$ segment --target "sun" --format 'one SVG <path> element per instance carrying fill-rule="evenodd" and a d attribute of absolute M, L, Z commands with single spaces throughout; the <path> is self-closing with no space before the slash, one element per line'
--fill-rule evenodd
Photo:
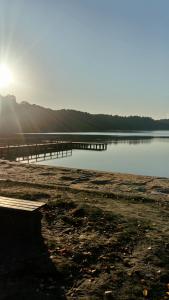
<path fill-rule="evenodd" d="M 12 72 L 11 71 L 9 67 L 5 64 L 0 64 L 0 88 L 5 88 L 9 87 L 13 80 Z"/>

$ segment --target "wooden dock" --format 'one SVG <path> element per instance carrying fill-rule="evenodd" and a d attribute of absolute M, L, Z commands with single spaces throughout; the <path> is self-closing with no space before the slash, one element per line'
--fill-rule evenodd
<path fill-rule="evenodd" d="M 72 143 L 73 149 L 89 150 L 98 151 L 102 151 L 107 150 L 107 144 L 101 143 L 96 143 L 80 142 L 74 142 Z"/>
<path fill-rule="evenodd" d="M 54 154 L 66 151 L 77 149 L 81 150 L 100 151 L 105 151 L 107 148 L 107 144 L 103 143 L 97 143 L 81 142 L 59 141 L 54 141 L 52 142 L 47 142 L 35 144 L 12 145 L 4 146 L 0 146 L 0 159 L 15 160 L 18 158 L 23 157 L 32 157 L 35 155 L 36 157 L 41 154 L 45 156 L 47 153 L 51 156 Z"/>

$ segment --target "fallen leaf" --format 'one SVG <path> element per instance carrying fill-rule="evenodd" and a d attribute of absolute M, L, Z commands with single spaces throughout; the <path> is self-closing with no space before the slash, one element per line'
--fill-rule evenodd
<path fill-rule="evenodd" d="M 143 291 L 143 296 L 146 297 L 148 296 L 148 290 L 145 288 Z"/>

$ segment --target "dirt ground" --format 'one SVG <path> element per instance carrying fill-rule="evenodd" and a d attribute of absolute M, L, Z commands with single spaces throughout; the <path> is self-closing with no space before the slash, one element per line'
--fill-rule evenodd
<path fill-rule="evenodd" d="M 1 161 L 0 174 L 0 195 L 31 200 L 43 201 L 47 204 L 42 210 L 42 238 L 38 241 L 33 243 L 14 245 L 6 244 L 1 255 L 0 270 L 0 299 L 64 299 L 71 300 L 78 299 L 89 300 L 102 299 L 106 300 L 113 299 L 119 300 L 150 299 L 169 299 L 169 210 L 169 179 L 153 177 L 101 172 L 86 170 L 59 168 L 44 166 L 27 165 L 5 161 Z"/>

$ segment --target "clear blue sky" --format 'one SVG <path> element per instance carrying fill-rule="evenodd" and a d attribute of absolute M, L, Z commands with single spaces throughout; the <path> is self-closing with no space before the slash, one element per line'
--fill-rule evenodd
<path fill-rule="evenodd" d="M 104 113 L 126 115 L 134 114 L 143 115 L 149 115 L 156 118 L 169 117 L 169 0 L 163 0 L 27 0 L 0 0 L 0 62 L 9 64 L 16 82 L 5 92 L 14 93 L 19 101 L 23 100 L 56 109 L 69 108 L 96 113 Z"/>

